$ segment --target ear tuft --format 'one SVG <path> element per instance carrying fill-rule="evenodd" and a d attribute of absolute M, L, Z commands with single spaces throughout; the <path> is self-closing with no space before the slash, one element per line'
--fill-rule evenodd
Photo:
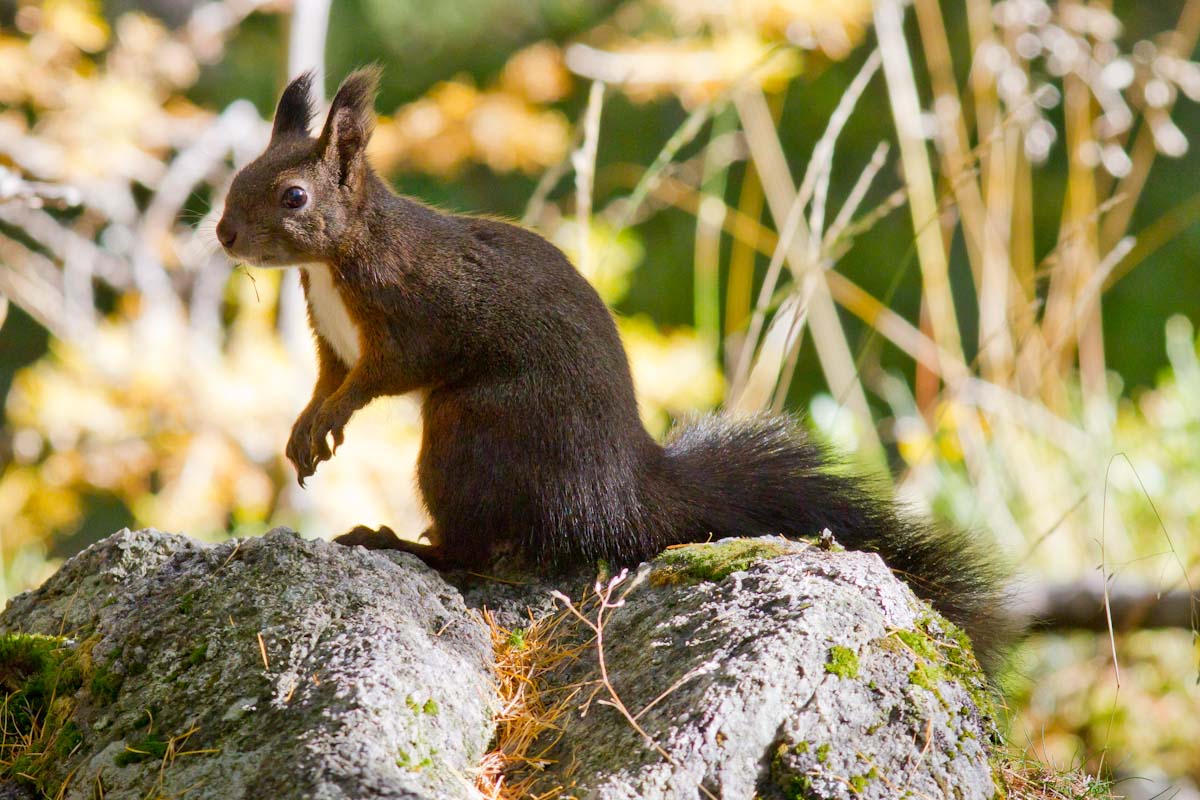
<path fill-rule="evenodd" d="M 331 105 L 331 113 L 336 110 L 349 110 L 357 116 L 362 124 L 373 127 L 374 119 L 374 103 L 382 70 L 378 65 L 369 65 L 355 71 L 345 78 L 338 90 Z"/>
<path fill-rule="evenodd" d="M 381 72 L 378 66 L 372 65 L 355 71 L 343 81 L 332 102 L 321 138 L 321 147 L 327 158 L 338 161 L 345 179 L 358 156 L 364 152 L 374 127 L 375 120 L 374 103 Z"/>
<path fill-rule="evenodd" d="M 290 82 L 282 94 L 276 109 L 271 137 L 272 141 L 283 135 L 308 136 L 310 123 L 314 115 L 311 97 L 311 87 L 314 75 L 311 70 L 305 72 Z"/>

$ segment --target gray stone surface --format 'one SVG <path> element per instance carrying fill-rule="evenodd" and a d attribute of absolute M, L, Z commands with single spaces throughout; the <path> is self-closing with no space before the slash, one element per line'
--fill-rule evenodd
<path fill-rule="evenodd" d="M 486 605 L 511 626 L 563 608 L 548 593 L 557 586 L 578 599 L 593 579 L 584 574 L 543 582 L 494 583 L 458 576 L 458 589 L 407 555 L 372 552 L 313 541 L 280 528 L 260 538 L 210 545 L 155 531 L 119 532 L 72 559 L 40 589 L 15 598 L 0 617 L 0 633 L 28 632 L 71 637 L 91 677 L 74 697 L 82 745 L 54 769 L 67 784 L 66 800 L 130 798 L 471 798 L 474 773 L 493 736 L 494 664 L 489 637 L 469 607 Z M 769 538 L 735 540 L 674 550 L 629 577 L 617 590 L 625 604 L 609 612 L 604 650 L 613 686 L 631 711 L 638 719 L 662 754 L 605 702 L 594 644 L 554 678 L 561 685 L 580 685 L 581 691 L 560 732 L 541 784 L 579 798 L 929 798 L 988 799 L 995 794 L 988 757 L 993 730 L 987 711 L 990 695 L 959 638 L 874 557 Z M 173 745 L 169 753 L 130 759 L 149 734 Z M 591 633 L 580 624 L 574 634 L 584 643 Z M 594 619 L 594 599 L 579 608 Z M 97 674 L 110 691 L 97 691 Z"/>
<path fill-rule="evenodd" d="M 877 555 L 831 551 L 778 539 L 779 550 L 791 553 L 760 561 L 720 579 L 661 587 L 662 567 L 644 568 L 619 588 L 625 604 L 612 612 L 603 636 L 610 680 L 626 707 L 636 715 L 674 684 L 675 688 L 637 719 L 668 759 L 641 738 L 613 707 L 596 702 L 609 696 L 601 689 L 584 714 L 572 713 L 550 758 L 555 760 L 543 786 L 561 785 L 578 798 L 727 798 L 992 798 L 996 793 L 988 757 L 994 727 L 979 707 L 991 703 L 987 688 L 954 633 L 889 572 Z M 596 653 L 592 650 L 558 679 L 563 682 L 596 680 Z"/>
<path fill-rule="evenodd" d="M 304 540 L 283 528 L 259 538 L 209 545 L 157 531 L 119 532 L 73 558 L 41 588 L 13 599 L 0 618 L 0 631 L 65 635 L 77 641 L 95 670 L 119 690 L 107 703 L 87 686 L 79 692 L 75 721 L 81 727 L 83 745 L 56 768 L 68 785 L 66 800 L 93 798 L 99 785 L 106 800 L 153 797 L 226 798 L 471 798 L 471 775 L 491 737 L 492 650 L 486 631 L 468 612 L 457 592 L 414 558 Z M 171 753 L 120 764 L 149 737 L 173 744 Z"/>

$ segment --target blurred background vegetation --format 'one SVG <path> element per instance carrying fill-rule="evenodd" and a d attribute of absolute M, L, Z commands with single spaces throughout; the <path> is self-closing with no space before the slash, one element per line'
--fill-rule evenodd
<path fill-rule="evenodd" d="M 991 537 L 1022 569 L 1021 603 L 1046 621 L 1017 655 L 1008 685 L 1011 746 L 1047 763 L 1115 778 L 1124 795 L 1195 797 L 1200 775 L 1200 688 L 1191 588 L 1200 575 L 1200 371 L 1195 323 L 1200 305 L 1200 162 L 1188 149 L 1200 122 L 1200 66 L 1191 60 L 1200 31 L 1200 2 L 891 0 L 334 0 L 0 0 L 0 592 L 7 596 L 37 585 L 68 556 L 122 526 L 151 525 L 209 539 L 255 534 L 279 523 L 325 537 L 361 523 L 417 532 L 424 527 L 412 480 L 420 420 L 412 401 L 378 402 L 352 420 L 343 449 L 301 491 L 281 453 L 292 419 L 308 399 L 315 362 L 294 275 L 229 265 L 212 234 L 230 176 L 264 146 L 274 101 L 289 75 L 322 67 L 327 92 L 350 68 L 372 60 L 385 67 L 372 160 L 399 190 L 453 211 L 499 214 L 535 228 L 564 248 L 618 313 L 648 426 L 663 433 L 675 417 L 718 406 L 798 411 L 863 469 L 892 476 L 906 502 Z"/>

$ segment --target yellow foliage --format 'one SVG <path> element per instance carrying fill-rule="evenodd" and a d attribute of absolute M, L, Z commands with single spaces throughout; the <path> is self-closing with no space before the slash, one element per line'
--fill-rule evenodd
<path fill-rule="evenodd" d="M 190 85 L 198 75 L 198 66 L 193 52 L 159 22 L 143 14 L 127 13 L 118 18 L 114 40 L 97 3 L 87 0 L 56 0 L 22 6 L 17 13 L 18 27 L 30 37 L 0 36 L 0 103 L 13 107 L 26 106 L 36 115 L 31 128 L 20 114 L 7 114 L 0 118 L 0 127 L 32 137 L 16 160 L 45 180 L 87 184 L 98 179 L 151 183 L 163 168 L 160 162 L 173 137 L 171 120 L 175 114 L 195 115 L 195 109 L 186 104 L 166 104 L 173 90 Z"/>
<path fill-rule="evenodd" d="M 423 97 L 400 108 L 392 118 L 381 118 L 368 151 L 373 163 L 384 172 L 409 169 L 451 177 L 471 163 L 483 164 L 496 172 L 519 171 L 532 174 L 560 161 L 566 154 L 571 128 L 563 113 L 541 108 L 536 104 L 557 101 L 569 91 L 570 84 L 556 47 L 541 43 L 513 56 L 496 87 L 479 90 L 466 77 L 438 83 Z"/>
<path fill-rule="evenodd" d="M 968 422 L 986 434 L 988 428 L 987 418 L 977 409 L 956 401 L 943 401 L 932 413 L 934 429 L 930 430 L 924 422 L 913 417 L 903 417 L 897 420 L 895 431 L 898 450 L 905 462 L 912 466 L 935 462 L 960 463 L 963 458 L 961 438 L 963 424 Z"/>
<path fill-rule="evenodd" d="M 89 52 L 99 51 L 108 43 L 109 28 L 102 16 L 100 3 L 96 0 L 44 0 L 39 3 L 25 2 L 18 12 L 18 26 L 36 26 L 44 35 L 55 36 L 75 48 Z"/>
<path fill-rule="evenodd" d="M 624 298 L 628 290 L 633 271 L 639 266 L 644 256 L 644 247 L 631 230 L 616 231 L 605 220 L 593 219 L 587 229 L 586 245 L 579 221 L 571 217 L 565 217 L 550 230 L 541 232 L 558 246 L 584 275 L 607 303 L 614 304 Z M 588 248 L 590 257 L 586 261 L 580 257 L 584 245 Z"/>
<path fill-rule="evenodd" d="M 672 419 L 714 406 L 720 402 L 724 389 L 724 380 L 710 348 L 692 328 L 682 328 L 667 332 L 658 329 L 650 319 L 640 316 L 619 319 L 619 329 L 629 356 L 641 414 L 644 422 L 653 433 L 660 435 L 666 431 Z"/>
<path fill-rule="evenodd" d="M 564 62 L 561 50 L 553 42 L 540 42 L 524 49 L 513 55 L 505 65 L 500 80 L 499 88 L 514 95 L 518 95 L 533 104 L 549 104 L 564 99 L 572 90 L 572 80 Z"/>

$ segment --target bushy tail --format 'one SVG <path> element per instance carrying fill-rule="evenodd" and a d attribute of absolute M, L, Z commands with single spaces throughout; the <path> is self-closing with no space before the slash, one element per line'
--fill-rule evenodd
<path fill-rule="evenodd" d="M 753 417 L 744 420 L 712 415 L 677 429 L 665 445 L 670 471 L 702 521 L 705 535 L 719 537 L 778 534 L 810 537 L 829 527 L 838 543 L 849 549 L 878 552 L 888 566 L 948 619 L 967 631 L 981 663 L 990 672 L 997 668 L 1004 649 L 1017 633 L 1018 625 L 1004 613 L 1007 571 L 984 540 L 965 532 L 912 519 L 900 511 L 889 493 L 868 480 L 830 471 L 836 464 L 823 447 L 812 442 L 796 422 L 784 417 Z"/>

